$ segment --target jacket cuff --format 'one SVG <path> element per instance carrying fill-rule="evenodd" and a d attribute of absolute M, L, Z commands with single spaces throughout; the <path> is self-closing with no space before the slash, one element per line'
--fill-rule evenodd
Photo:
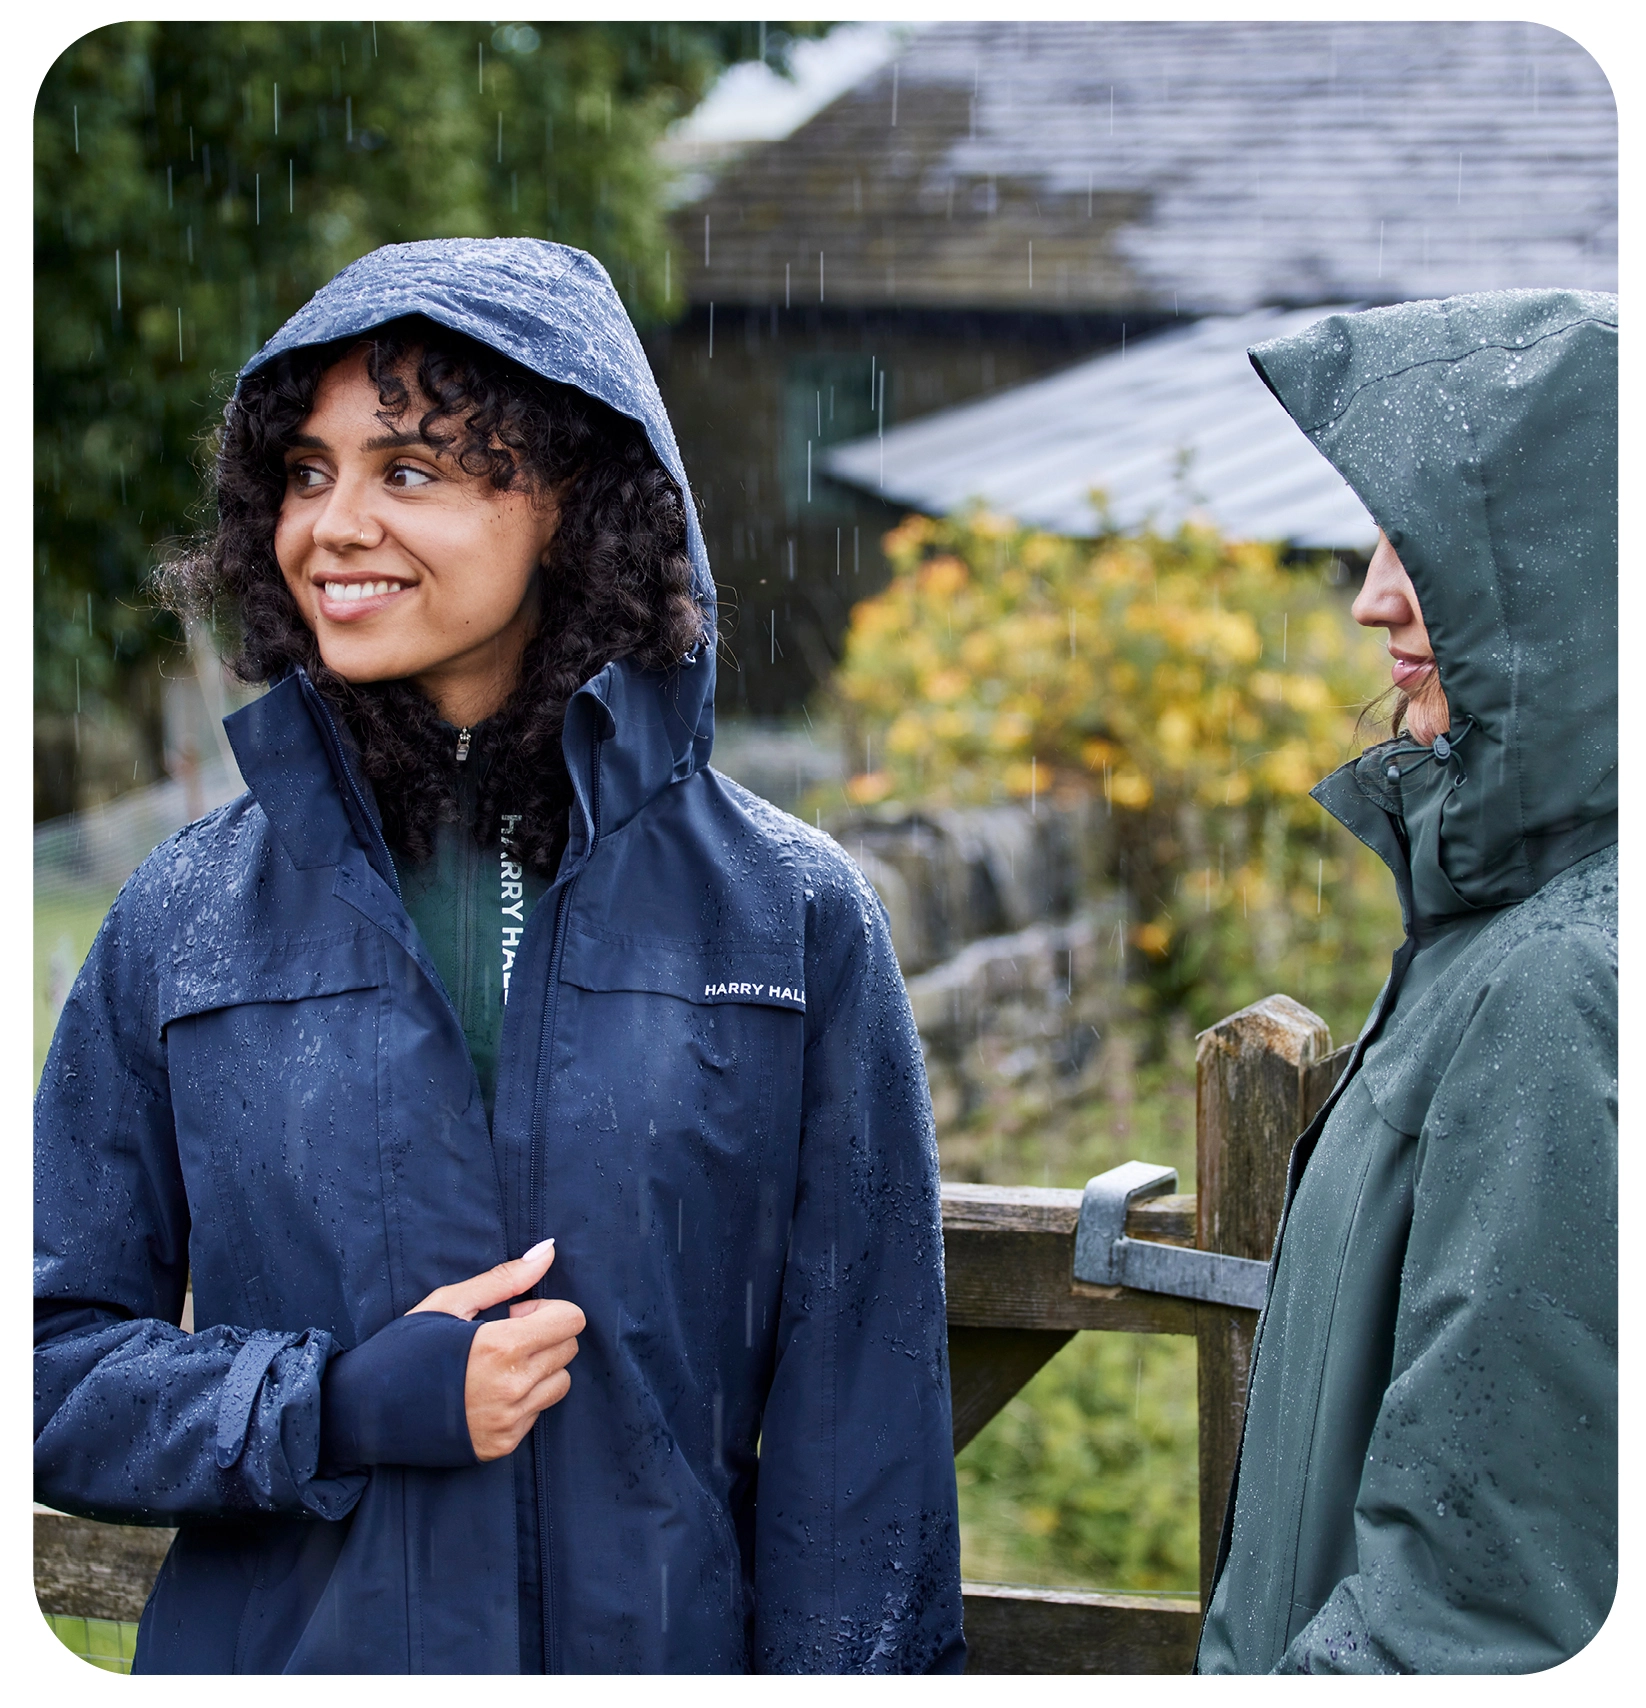
<path fill-rule="evenodd" d="M 446 1313 L 425 1310 L 399 1317 L 356 1347 L 332 1356 L 322 1382 L 320 1462 L 323 1474 L 378 1465 L 460 1468 L 478 1463 L 468 1431 L 465 1400 L 466 1369 L 473 1335 L 480 1325 Z"/>

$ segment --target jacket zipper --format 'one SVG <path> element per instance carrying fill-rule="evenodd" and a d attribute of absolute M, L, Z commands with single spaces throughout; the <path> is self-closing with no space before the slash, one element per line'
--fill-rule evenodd
<path fill-rule="evenodd" d="M 458 989 L 453 995 L 460 1022 L 467 1011 L 476 980 L 476 969 L 471 957 L 475 946 L 474 892 L 477 868 L 484 857 L 472 834 L 465 834 L 459 840 L 460 847 L 458 893 L 458 939 L 460 950 L 458 965 Z M 460 818 L 465 830 L 469 821 L 461 816 L 466 807 L 459 784 Z"/>
<path fill-rule="evenodd" d="M 328 738 L 332 759 L 367 830 L 371 851 L 381 856 L 380 871 L 386 875 L 397 900 L 403 901 L 398 875 L 375 814 L 370 808 L 354 776 L 329 706 L 305 675 L 302 680 L 305 698 L 319 709 Z"/>
<path fill-rule="evenodd" d="M 532 1106 L 528 1180 L 528 1208 L 536 1228 L 544 1225 L 538 1211 L 541 1177 L 538 1112 L 546 1107 L 544 1096 L 557 1015 L 559 983 L 569 899 L 578 874 L 569 876 L 557 900 L 542 1037 Z M 545 1674 L 558 1673 L 558 1634 L 555 1624 L 552 1569 L 552 1534 L 547 1457 L 542 1437 L 534 1426 L 532 1434 L 536 1495 Z M 600 764 L 602 742 L 595 743 L 591 796 L 591 840 L 582 864 L 591 860 L 599 838 Z"/>

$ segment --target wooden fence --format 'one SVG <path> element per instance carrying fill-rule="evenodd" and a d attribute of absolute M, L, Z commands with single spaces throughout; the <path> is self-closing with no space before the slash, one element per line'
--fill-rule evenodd
<path fill-rule="evenodd" d="M 970 1671 L 991 1673 L 1188 1672 L 1240 1440 L 1256 1312 L 1116 1287 L 1091 1286 L 1072 1279 L 1074 1242 L 1082 1195 L 1078 1190 L 945 1185 L 943 1205 L 955 1450 L 959 1451 L 1077 1331 L 1103 1330 L 1194 1335 L 1198 1345 L 1200 1597 L 1130 1596 L 968 1583 L 963 1587 Z M 1281 1211 L 1290 1146 L 1325 1101 L 1353 1046 L 1333 1052 L 1326 1023 L 1289 997 L 1272 996 L 1201 1033 L 1197 1046 L 1196 1194 L 1156 1197 L 1130 1207 L 1126 1236 L 1267 1261 Z"/>
<path fill-rule="evenodd" d="M 942 1197 L 955 1449 L 957 1453 L 1076 1332 L 1102 1330 L 1192 1335 L 1198 1346 L 1201 1597 L 1108 1594 L 967 1582 L 963 1594 L 970 1671 L 989 1673 L 1188 1672 L 1241 1432 L 1255 1312 L 1072 1279 L 1074 1242 L 1082 1195 L 1078 1190 L 946 1184 Z M 1159 1197 L 1131 1206 L 1126 1235 L 1266 1261 L 1279 1219 L 1290 1146 L 1323 1102 L 1347 1060 L 1349 1047 L 1334 1052 L 1325 1022 L 1290 998 L 1274 995 L 1201 1033 L 1197 1048 L 1197 1194 Z M 40 1605 L 48 1613 L 129 1621 L 138 1618 L 172 1532 L 109 1526 L 36 1509 L 35 1580 Z"/>

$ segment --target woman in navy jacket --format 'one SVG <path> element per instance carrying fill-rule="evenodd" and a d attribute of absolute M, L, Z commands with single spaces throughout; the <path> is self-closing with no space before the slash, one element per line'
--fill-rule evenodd
<path fill-rule="evenodd" d="M 962 1646 L 936 1154 L 920 1053 L 881 907 L 838 846 L 711 771 L 714 590 L 676 445 L 646 361 L 608 277 L 586 254 L 540 241 L 428 241 L 378 250 L 337 276 L 247 366 L 225 420 L 212 553 L 176 579 L 234 620 L 244 668 L 274 686 L 227 722 L 248 792 L 162 845 L 121 892 L 65 1007 L 36 1101 L 36 1492 L 43 1502 L 99 1519 L 179 1528 L 142 1622 L 137 1671 L 958 1671 Z M 192 1277 L 194 1332 L 178 1326 Z"/>

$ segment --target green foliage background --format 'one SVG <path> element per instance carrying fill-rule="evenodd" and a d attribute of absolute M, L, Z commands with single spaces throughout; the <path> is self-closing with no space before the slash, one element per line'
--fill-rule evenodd
<path fill-rule="evenodd" d="M 1195 1342 L 1183 1337 L 1084 1332 L 1076 1336 L 957 1457 L 964 1576 L 985 1581 L 1094 1585 L 1143 1592 L 1196 1593 L 1198 1577 L 1198 1485 Z"/>
<path fill-rule="evenodd" d="M 678 267 L 667 264 L 663 179 L 652 152 L 666 125 L 693 107 L 726 63 L 761 53 L 782 70 L 793 38 L 828 26 L 739 23 L 443 23 L 129 22 L 96 30 L 73 43 L 46 75 L 35 109 L 36 420 L 35 603 L 37 817 L 75 805 L 75 713 L 110 707 L 146 723 L 152 760 L 159 760 L 152 663 L 177 637 L 141 593 L 157 544 L 201 525 L 198 445 L 241 364 L 316 288 L 348 262 L 384 242 L 451 236 L 530 235 L 568 242 L 597 255 L 641 324 L 681 311 Z"/>
<path fill-rule="evenodd" d="M 873 754 L 876 766 L 846 783 L 853 801 L 939 804 L 1084 796 L 1105 803 L 1112 880 L 1126 896 L 1133 920 L 1130 968 L 1157 1036 L 1175 1015 L 1199 1029 L 1276 989 L 1314 1006 L 1341 1037 L 1355 1034 L 1402 933 L 1387 870 L 1308 796 L 1314 784 L 1359 750 L 1357 713 L 1386 686 L 1380 645 L 1351 620 L 1346 594 L 1331 582 L 1329 555 L 1289 565 L 1272 544 L 1225 540 L 1209 527 L 1071 541 L 977 510 L 941 521 L 912 515 L 884 540 L 894 576 L 883 592 L 855 607 L 835 688 L 851 733 L 847 751 Z"/>

